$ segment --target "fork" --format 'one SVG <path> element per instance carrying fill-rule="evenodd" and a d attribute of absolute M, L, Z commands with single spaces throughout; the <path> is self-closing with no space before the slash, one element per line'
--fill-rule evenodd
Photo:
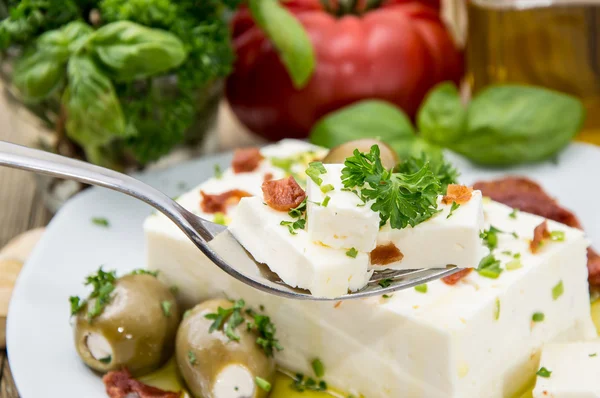
<path fill-rule="evenodd" d="M 164 214 L 181 229 L 186 236 L 202 251 L 206 257 L 229 275 L 242 282 L 262 291 L 279 296 L 294 299 L 324 301 L 335 301 L 377 296 L 415 286 L 450 275 L 458 271 L 456 267 L 408 270 L 387 270 L 374 272 L 367 286 L 357 291 L 335 298 L 328 298 L 313 296 L 307 291 L 289 286 L 284 283 L 263 264 L 258 264 L 228 231 L 226 227 L 209 221 L 197 216 L 160 191 L 130 176 L 105 168 L 55 154 L 6 142 L 0 140 L 0 165 L 65 179 L 69 179 L 118 191 L 143 201 Z"/>

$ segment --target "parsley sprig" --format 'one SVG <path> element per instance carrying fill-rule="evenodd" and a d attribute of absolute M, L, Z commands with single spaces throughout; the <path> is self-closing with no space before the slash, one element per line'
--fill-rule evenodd
<path fill-rule="evenodd" d="M 230 340 L 239 341 L 241 337 L 234 331 L 244 320 L 242 310 L 245 305 L 245 301 L 241 299 L 233 303 L 234 305 L 230 308 L 226 309 L 218 306 L 217 313 L 206 314 L 205 318 L 213 321 L 209 328 L 209 333 L 212 333 L 217 330 L 223 330 L 225 334 Z"/>
<path fill-rule="evenodd" d="M 85 286 L 92 286 L 93 290 L 86 301 L 77 296 L 70 296 L 71 310 L 71 315 L 77 315 L 89 302 L 87 317 L 90 322 L 96 317 L 100 315 L 111 299 L 111 294 L 115 287 L 115 283 L 117 279 L 116 275 L 116 271 L 105 272 L 101 266 L 96 273 L 88 276 L 85 281 Z"/>
<path fill-rule="evenodd" d="M 433 174 L 439 179 L 442 186 L 442 191 L 446 192 L 448 185 L 457 183 L 460 174 L 453 165 L 442 157 L 439 161 L 431 162 L 430 165 Z M 395 170 L 402 173 L 416 173 L 428 163 L 428 157 L 423 151 L 420 157 L 412 157 L 401 163 L 397 166 Z"/>
<path fill-rule="evenodd" d="M 414 226 L 428 219 L 438 212 L 437 205 L 437 196 L 443 193 L 441 182 L 432 171 L 429 162 L 424 162 L 423 166 L 415 172 L 405 173 L 385 169 L 381 162 L 379 146 L 373 145 L 369 153 L 362 153 L 355 149 L 353 155 L 345 160 L 345 166 L 342 171 L 342 182 L 346 188 L 361 187 L 359 194 L 364 203 L 373 199 L 371 210 L 380 212 L 380 225 L 385 225 L 389 220 L 391 228 L 400 229 L 410 226 Z"/>

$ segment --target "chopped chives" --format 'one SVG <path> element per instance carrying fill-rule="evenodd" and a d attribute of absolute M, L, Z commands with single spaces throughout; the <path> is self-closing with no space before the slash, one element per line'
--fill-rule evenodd
<path fill-rule="evenodd" d="M 414 287 L 414 289 L 418 292 L 423 293 L 427 293 L 428 289 L 428 288 L 427 284 L 422 284 Z"/>
<path fill-rule="evenodd" d="M 540 322 L 544 321 L 545 317 L 544 313 L 538 312 L 537 312 L 532 315 L 532 321 L 535 322 Z"/>
<path fill-rule="evenodd" d="M 557 300 L 564 292 L 564 286 L 562 280 L 558 283 L 558 284 L 554 286 L 552 290 L 552 294 L 553 300 Z"/>

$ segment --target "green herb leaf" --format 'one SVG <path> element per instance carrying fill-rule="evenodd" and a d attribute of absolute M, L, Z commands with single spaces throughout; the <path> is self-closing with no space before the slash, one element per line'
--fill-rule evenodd
<path fill-rule="evenodd" d="M 528 86 L 505 85 L 487 87 L 471 101 L 467 113 L 467 128 L 458 140 L 449 147 L 479 164 L 502 166 L 544 160 L 555 156 L 558 151 L 565 147 L 580 130 L 585 118 L 585 110 L 581 101 L 571 96 L 546 89 Z"/>
<path fill-rule="evenodd" d="M 352 248 L 345 252 L 348 257 L 355 258 L 356 258 L 358 254 L 358 251 L 354 248 Z"/>
<path fill-rule="evenodd" d="M 293 218 L 299 218 L 303 216 L 306 211 L 306 207 L 307 205 L 306 198 L 302 203 L 295 208 L 291 209 L 288 213 L 289 216 Z"/>
<path fill-rule="evenodd" d="M 170 317 L 171 315 L 171 310 L 173 303 L 169 301 L 162 301 L 161 304 L 161 306 L 163 313 L 166 317 Z"/>
<path fill-rule="evenodd" d="M 564 287 L 562 279 L 558 284 L 554 286 L 552 290 L 552 294 L 553 300 L 557 300 L 564 292 Z"/>
<path fill-rule="evenodd" d="M 461 205 L 453 201 L 450 211 L 447 217 L 447 219 L 451 217 L 452 216 L 454 211 L 458 209 L 460 206 Z"/>
<path fill-rule="evenodd" d="M 500 266 L 500 261 L 498 260 L 491 253 L 483 258 L 480 262 L 478 266 L 477 271 L 481 276 L 496 279 L 499 277 L 503 270 Z"/>
<path fill-rule="evenodd" d="M 461 136 L 466 127 L 466 119 L 467 113 L 461 101 L 460 95 L 456 86 L 450 82 L 445 82 L 437 85 L 428 93 L 417 115 L 417 126 L 424 138 L 430 142 L 445 146 L 454 142 Z"/>
<path fill-rule="evenodd" d="M 446 160 L 442 154 L 433 157 L 428 155 L 427 152 L 423 151 L 418 156 L 414 156 L 407 158 L 396 167 L 395 171 L 408 174 L 417 172 L 429 162 L 433 174 L 440 180 L 442 192 L 446 192 L 448 185 L 457 183 L 460 174 L 452 164 Z"/>
<path fill-rule="evenodd" d="M 282 221 L 281 220 L 280 225 L 288 227 L 289 233 L 293 235 L 297 235 L 296 229 L 297 230 L 301 230 L 305 229 L 306 219 L 298 219 L 298 220 L 291 222 L 293 221 Z"/>
<path fill-rule="evenodd" d="M 311 162 L 305 172 L 312 180 L 313 182 L 319 186 L 321 186 L 321 185 L 323 181 L 319 176 L 327 173 L 327 171 L 324 166 L 322 162 L 320 162 L 314 161 L 316 162 Z"/>
<path fill-rule="evenodd" d="M 195 353 L 193 351 L 189 350 L 187 354 L 189 363 L 193 366 L 194 365 L 195 365 L 197 361 Z"/>
<path fill-rule="evenodd" d="M 510 261 L 506 264 L 505 268 L 510 271 L 522 268 L 523 266 L 520 260 L 519 259 L 515 259 L 511 261 Z"/>
<path fill-rule="evenodd" d="M 422 284 L 414 287 L 414 289 L 418 292 L 423 293 L 427 293 L 428 289 L 428 285 L 426 284 Z"/>
<path fill-rule="evenodd" d="M 563 231 L 551 231 L 550 233 L 550 237 L 551 241 L 563 242 L 565 239 L 565 232 Z"/>
<path fill-rule="evenodd" d="M 597 353 L 593 353 L 588 355 L 590 357 L 596 357 L 597 355 Z"/>
<path fill-rule="evenodd" d="M 503 233 L 504 231 L 498 229 L 493 226 L 490 226 L 490 228 L 480 233 L 480 237 L 483 241 L 486 246 L 490 249 L 490 251 L 494 250 L 497 247 L 498 243 L 498 233 Z"/>
<path fill-rule="evenodd" d="M 89 39 L 86 45 L 93 56 L 97 58 L 106 68 L 114 79 L 121 82 L 134 80 L 148 77 L 163 72 L 181 65 L 187 57 L 187 53 L 181 40 L 172 33 L 159 29 L 154 29 L 129 21 L 118 21 L 106 25 L 97 30 Z"/>
<path fill-rule="evenodd" d="M 216 313 L 205 314 L 205 318 L 213 321 L 209 328 L 209 333 L 212 333 L 217 330 L 222 330 L 229 339 L 231 341 L 240 341 L 240 336 L 235 331 L 236 328 L 244 322 L 242 311 L 245 305 L 245 301 L 242 299 L 235 301 L 232 307 L 225 309 L 219 306 Z"/>
<path fill-rule="evenodd" d="M 317 378 L 321 378 L 324 377 L 325 371 L 324 365 L 323 364 L 320 359 L 317 358 L 312 361 L 312 368 L 314 373 Z"/>
<path fill-rule="evenodd" d="M 92 223 L 98 226 L 105 227 L 109 227 L 110 225 L 108 219 L 100 217 L 95 217 L 93 218 L 92 219 Z"/>
<path fill-rule="evenodd" d="M 386 278 L 381 280 L 377 283 L 383 288 L 386 288 L 390 286 L 393 281 L 394 280 L 390 278 Z"/>
<path fill-rule="evenodd" d="M 158 270 L 154 271 L 152 271 L 145 269 L 137 269 L 133 271 L 132 270 L 131 275 L 147 275 L 155 277 L 158 277 L 159 272 Z"/>
<path fill-rule="evenodd" d="M 38 101 L 47 97 L 55 91 L 62 85 L 65 75 L 65 61 L 57 58 L 53 54 L 34 49 L 26 54 L 15 63 L 13 75 L 13 82 L 19 91 L 20 95 L 26 100 L 31 101 Z"/>
<path fill-rule="evenodd" d="M 500 315 L 501 304 L 499 298 L 496 298 L 495 302 L 494 315 L 494 319 L 497 320 L 499 319 Z"/>
<path fill-rule="evenodd" d="M 316 59 L 312 43 L 305 29 L 295 16 L 291 13 L 278 0 L 249 0 L 248 4 L 254 20 L 270 39 L 273 44 L 278 51 L 281 60 L 288 72 L 295 87 L 300 90 L 309 82 L 315 69 Z"/>
<path fill-rule="evenodd" d="M 270 392 L 271 390 L 271 383 L 268 382 L 268 381 L 257 376 L 255 378 L 256 385 L 263 390 L 267 392 Z"/>
<path fill-rule="evenodd" d="M 220 225 L 227 225 L 227 220 L 225 214 L 221 212 L 218 212 L 214 214 L 213 218 L 213 222 Z"/>
<path fill-rule="evenodd" d="M 109 364 L 112 360 L 112 356 L 109 355 L 109 356 L 99 359 L 100 362 L 105 364 Z"/>
<path fill-rule="evenodd" d="M 126 136 L 125 122 L 120 104 L 115 94 L 114 88 L 110 79 L 99 70 L 90 58 L 83 56 L 76 56 L 70 59 L 68 66 L 69 85 L 63 97 L 63 104 L 68 114 L 66 125 L 67 135 L 86 149 L 89 159 L 99 164 L 100 160 L 96 153 L 98 147 L 106 144 L 118 137 Z"/>
<path fill-rule="evenodd" d="M 88 312 L 87 317 L 90 322 L 96 317 L 102 313 L 104 309 L 110 302 L 112 298 L 110 293 L 115 289 L 116 275 L 115 271 L 106 272 L 100 267 L 97 273 L 91 275 L 86 278 L 85 285 L 93 287 L 93 290 L 89 296 L 87 301 L 88 303 Z"/>
<path fill-rule="evenodd" d="M 545 317 L 544 313 L 538 312 L 537 312 L 532 315 L 532 321 L 535 322 L 540 322 L 544 321 Z"/>
<path fill-rule="evenodd" d="M 331 184 L 325 184 L 327 185 L 322 185 L 321 188 L 320 188 L 323 193 L 327 193 L 333 190 L 334 190 L 334 186 Z"/>
<path fill-rule="evenodd" d="M 393 295 L 389 295 L 385 294 L 381 296 L 383 297 L 381 298 L 388 299 L 390 298 L 393 297 Z"/>
<path fill-rule="evenodd" d="M 325 196 L 321 204 L 321 206 L 326 207 L 327 207 L 330 200 L 331 199 L 330 196 Z"/>
<path fill-rule="evenodd" d="M 519 209 L 514 208 L 510 214 L 509 215 L 510 218 L 515 219 L 517 218 L 517 215 L 519 211 Z"/>
<path fill-rule="evenodd" d="M 327 391 L 327 386 L 326 382 L 322 380 L 318 382 L 312 378 L 306 377 L 299 373 L 295 375 L 293 383 L 291 384 L 291 388 L 296 391 L 300 392 L 309 391 Z"/>
<path fill-rule="evenodd" d="M 219 164 L 215 164 L 214 167 L 214 175 L 216 179 L 221 179 L 223 175 L 222 169 L 221 168 Z"/>
<path fill-rule="evenodd" d="M 549 370 L 544 367 L 541 367 L 536 374 L 541 377 L 548 378 L 551 376 L 552 371 Z"/>
<path fill-rule="evenodd" d="M 73 316 L 77 314 L 86 305 L 86 301 L 77 296 L 71 296 L 69 300 L 70 301 L 71 311 L 71 316 Z"/>
<path fill-rule="evenodd" d="M 262 348 L 267 357 L 272 357 L 274 354 L 274 350 L 281 351 L 283 348 L 275 336 L 276 332 L 276 326 L 271 322 L 270 317 L 250 311 L 250 314 L 253 318 L 253 322 L 248 325 L 249 329 L 254 331 L 258 335 L 255 343 Z"/>

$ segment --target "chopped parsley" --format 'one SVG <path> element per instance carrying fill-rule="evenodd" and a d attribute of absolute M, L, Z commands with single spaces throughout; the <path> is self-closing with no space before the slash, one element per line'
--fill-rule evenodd
<path fill-rule="evenodd" d="M 532 315 L 532 321 L 535 322 L 540 322 L 544 321 L 545 317 L 544 313 L 538 312 L 537 312 Z"/>
<path fill-rule="evenodd" d="M 597 355 L 597 353 L 593 353 L 588 355 L 590 356 L 588 357 L 596 357 Z"/>
<path fill-rule="evenodd" d="M 322 202 L 320 206 L 327 207 L 328 204 L 330 200 L 330 196 L 325 196 L 325 197 Z"/>
<path fill-rule="evenodd" d="M 509 218 L 516 219 L 517 217 L 517 215 L 519 211 L 520 210 L 516 208 L 515 207 L 509 215 Z"/>
<path fill-rule="evenodd" d="M 311 178 L 313 182 L 319 186 L 321 186 L 321 185 L 323 181 L 319 176 L 327 173 L 327 171 L 324 166 L 322 162 L 315 161 L 309 163 L 309 167 L 306 169 L 305 173 Z"/>
<path fill-rule="evenodd" d="M 98 226 L 104 227 L 107 228 L 110 226 L 109 220 L 105 218 L 99 217 L 96 217 L 92 218 L 92 223 Z"/>
<path fill-rule="evenodd" d="M 499 319 L 500 315 L 501 304 L 499 298 L 496 298 L 495 303 L 494 315 L 494 319 L 497 320 Z"/>
<path fill-rule="evenodd" d="M 550 237 L 551 241 L 554 241 L 561 242 L 565 240 L 565 232 L 563 231 L 551 231 L 550 233 Z"/>
<path fill-rule="evenodd" d="M 507 251 L 502 251 L 501 254 L 509 256 L 512 256 L 513 255 L 511 251 L 505 250 Z"/>
<path fill-rule="evenodd" d="M 195 353 L 193 351 L 189 350 L 187 354 L 189 363 L 192 365 L 195 365 L 197 361 Z"/>
<path fill-rule="evenodd" d="M 234 331 L 238 326 L 243 323 L 244 319 L 242 314 L 242 310 L 245 305 L 245 301 L 242 299 L 234 302 L 232 307 L 225 309 L 219 306 L 216 313 L 205 314 L 205 318 L 213 321 L 209 328 L 209 333 L 222 329 L 230 341 L 240 341 L 240 336 Z"/>
<path fill-rule="evenodd" d="M 387 299 L 391 298 L 394 296 L 392 295 L 383 294 L 382 297 L 382 298 Z"/>
<path fill-rule="evenodd" d="M 112 356 L 109 355 L 109 356 L 102 358 L 101 357 L 98 361 L 105 364 L 109 364 L 112 360 Z"/>
<path fill-rule="evenodd" d="M 500 266 L 500 261 L 495 258 L 493 254 L 490 254 L 483 258 L 480 262 L 476 271 L 482 276 L 490 278 L 495 279 L 499 277 L 503 270 Z"/>
<path fill-rule="evenodd" d="M 327 193 L 334 190 L 334 186 L 331 184 L 324 184 L 326 185 L 322 185 L 321 188 L 320 188 L 323 193 Z"/>
<path fill-rule="evenodd" d="M 544 367 L 541 367 L 536 374 L 541 377 L 548 378 L 551 376 L 552 371 L 549 370 Z"/>
<path fill-rule="evenodd" d="M 447 217 L 447 219 L 451 217 L 452 216 L 454 211 L 458 209 L 460 206 L 461 205 L 453 201 L 451 207 L 450 211 Z"/>
<path fill-rule="evenodd" d="M 115 271 L 104 272 L 101 266 L 96 273 L 86 277 L 85 286 L 91 285 L 93 290 L 86 301 L 76 296 L 70 297 L 71 309 L 71 314 L 76 315 L 85 306 L 89 303 L 87 317 L 89 322 L 102 313 L 105 307 L 111 301 L 111 294 L 115 287 L 115 283 L 117 279 Z"/>
<path fill-rule="evenodd" d="M 225 214 L 221 212 L 216 212 L 218 213 L 215 213 L 213 218 L 213 222 L 217 224 L 226 226 L 227 224 L 227 220 Z"/>
<path fill-rule="evenodd" d="M 221 179 L 223 175 L 222 169 L 221 168 L 219 164 L 215 164 L 214 167 L 214 177 L 217 179 Z"/>
<path fill-rule="evenodd" d="M 161 306 L 163 313 L 166 317 L 170 317 L 171 315 L 171 310 L 173 303 L 165 300 L 161 302 Z"/>
<path fill-rule="evenodd" d="M 442 184 L 431 169 L 429 162 L 425 162 L 416 172 L 396 172 L 384 168 L 381 161 L 379 146 L 373 145 L 369 153 L 362 153 L 355 149 L 353 156 L 346 158 L 342 172 L 342 181 L 345 188 L 362 187 L 359 195 L 363 202 L 374 201 L 370 209 L 380 213 L 380 225 L 384 225 L 389 221 L 391 228 L 399 229 L 420 224 L 439 212 L 437 205 L 437 196 L 443 193 Z"/>
<path fill-rule="evenodd" d="M 519 237 L 517 233 L 516 232 L 512 232 L 511 234 L 515 239 L 519 239 Z"/>
<path fill-rule="evenodd" d="M 505 268 L 510 271 L 522 268 L 523 266 L 520 260 L 516 259 L 511 261 L 506 264 Z"/>
<path fill-rule="evenodd" d="M 263 390 L 267 392 L 270 392 L 271 390 L 271 383 L 270 383 L 266 380 L 260 377 L 256 376 L 255 379 L 256 385 Z"/>
<path fill-rule="evenodd" d="M 157 277 L 159 273 L 159 271 L 152 271 L 144 269 L 137 269 L 133 271 L 132 270 L 131 275 L 149 275 L 155 277 Z"/>
<path fill-rule="evenodd" d="M 448 184 L 453 184 L 458 181 L 459 173 L 453 166 L 452 164 L 448 162 L 442 157 L 440 161 L 430 162 L 430 166 L 433 173 L 440 181 L 442 188 L 442 192 L 446 193 Z M 429 159 L 425 153 L 421 152 L 421 157 L 412 157 L 401 163 L 396 167 L 396 171 L 409 174 L 418 172 L 423 167 L 427 164 Z"/>
<path fill-rule="evenodd" d="M 253 318 L 253 322 L 246 323 L 248 330 L 254 331 L 257 335 L 256 343 L 262 348 L 267 357 L 273 357 L 274 350 L 280 351 L 284 349 L 279 343 L 278 339 L 275 337 L 276 329 L 275 325 L 271 322 L 270 317 L 256 313 L 250 309 L 246 309 L 246 313 Z"/>
<path fill-rule="evenodd" d="M 321 378 L 323 377 L 325 373 L 325 369 L 323 364 L 319 358 L 315 358 L 311 363 L 312 367 L 314 373 L 317 378 Z"/>
<path fill-rule="evenodd" d="M 169 288 L 170 292 L 174 295 L 178 294 L 179 290 L 179 287 L 175 285 L 174 285 Z"/>
<path fill-rule="evenodd" d="M 381 280 L 377 283 L 383 288 L 386 288 L 390 286 L 393 281 L 394 280 L 390 278 L 386 278 Z"/>
<path fill-rule="evenodd" d="M 292 389 L 299 392 L 310 391 L 327 391 L 327 386 L 326 382 L 322 380 L 318 382 L 312 378 L 306 377 L 302 374 L 299 373 L 295 375 L 294 380 L 291 385 Z"/>
<path fill-rule="evenodd" d="M 564 286 L 562 280 L 558 283 L 558 284 L 554 286 L 552 290 L 552 294 L 553 300 L 557 300 L 564 292 Z"/>
<path fill-rule="evenodd" d="M 191 314 L 192 310 L 186 310 L 183 315 L 183 319 L 184 319 L 188 318 Z"/>
<path fill-rule="evenodd" d="M 483 241 L 484 243 L 490 250 L 491 251 L 497 248 L 498 242 L 498 238 L 497 234 L 499 233 L 503 233 L 503 231 L 493 226 L 489 226 L 491 227 L 487 230 L 485 230 L 480 233 L 480 237 Z"/>
<path fill-rule="evenodd" d="M 358 254 L 358 252 L 354 247 L 345 252 L 347 256 L 352 258 L 356 258 Z"/>
<path fill-rule="evenodd" d="M 289 231 L 291 235 L 297 235 L 296 229 L 297 230 L 302 230 L 305 228 L 306 220 L 304 219 L 299 219 L 295 221 L 282 221 L 281 220 L 280 225 L 285 226 L 287 226 Z"/>
<path fill-rule="evenodd" d="M 513 258 L 518 259 L 522 258 L 521 257 L 521 253 L 515 253 L 513 256 Z"/>
<path fill-rule="evenodd" d="M 291 209 L 288 213 L 289 216 L 293 218 L 299 218 L 303 216 L 305 212 L 307 207 L 307 203 L 306 198 L 302 203 L 295 208 Z"/>
<path fill-rule="evenodd" d="M 422 284 L 414 287 L 414 289 L 418 292 L 423 293 L 427 293 L 428 289 L 428 288 L 427 284 Z"/>

